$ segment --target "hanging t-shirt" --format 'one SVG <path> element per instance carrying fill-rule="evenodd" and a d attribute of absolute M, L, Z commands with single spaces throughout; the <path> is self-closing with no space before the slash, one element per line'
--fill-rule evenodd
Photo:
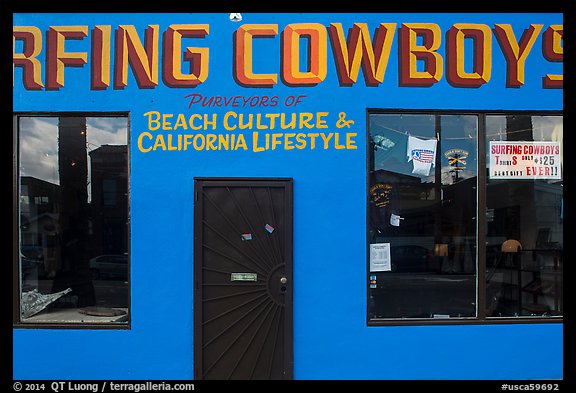
<path fill-rule="evenodd" d="M 408 138 L 407 151 L 408 161 L 413 161 L 413 169 L 412 173 L 417 175 L 428 176 L 430 172 L 431 167 L 435 166 L 435 162 L 437 139 L 431 139 L 425 140 L 410 136 Z"/>
<path fill-rule="evenodd" d="M 376 229 L 380 232 L 388 231 L 390 227 L 391 214 L 399 214 L 399 202 L 400 197 L 399 192 L 399 178 L 393 173 L 383 170 L 378 170 L 370 174 L 370 187 L 369 191 L 370 197 L 370 224 L 372 228 Z"/>

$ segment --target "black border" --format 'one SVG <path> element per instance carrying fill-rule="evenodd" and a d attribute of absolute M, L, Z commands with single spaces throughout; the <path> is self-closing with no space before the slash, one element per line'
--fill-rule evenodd
<path fill-rule="evenodd" d="M 572 9 L 567 1 L 554 2 L 506 3 L 500 1 L 491 3 L 447 2 L 440 4 L 432 2 L 416 4 L 412 2 L 371 2 L 331 3 L 328 10 L 325 5 L 306 2 L 262 3 L 243 1 L 226 0 L 221 2 L 211 1 L 209 7 L 189 2 L 180 2 L 176 5 L 165 2 L 138 4 L 105 0 L 97 2 L 42 1 L 32 0 L 30 1 L 10 1 L 2 5 L 7 12 L 44 12 L 180 12 L 291 12 L 370 12 L 389 13 L 398 12 L 449 13 L 454 12 L 475 14 L 488 12 L 503 13 L 536 12 L 564 13 Z M 285 386 L 291 389 L 300 387 L 341 388 L 353 389 L 364 388 L 413 388 L 427 390 L 440 388 L 447 392 L 451 391 L 458 392 L 471 386 L 486 392 L 501 391 L 502 382 L 509 382 L 526 384 L 532 381 L 486 380 L 459 380 L 457 375 L 454 380 L 430 380 L 414 381 L 410 380 L 346 381 L 291 381 Z M 576 366 L 574 360 L 576 356 L 576 332 L 574 328 L 574 316 L 566 300 L 570 296 L 565 296 L 564 331 L 565 356 L 563 380 L 552 380 L 551 383 L 558 383 L 562 392 L 567 387 L 576 388 Z M 12 341 L 12 320 L 6 312 L 2 320 L 2 352 L 7 360 L 0 369 L 0 387 L 13 392 Z M 10 36 L 11 29 L 10 18 L 0 18 L 0 24 L 3 29 L 3 54 L 6 58 L 2 74 L 3 91 L 8 92 L 12 90 L 10 50 L 12 43 Z M 573 77 L 564 81 L 565 103 L 564 107 L 569 109 L 564 116 L 564 121 L 570 125 L 574 104 Z M 267 391 L 283 387 L 284 385 L 262 383 L 258 384 L 239 384 L 236 386 Z M 571 29 L 567 29 L 569 39 L 565 41 L 566 54 L 564 62 L 570 64 L 573 58 Z M 11 305 L 12 290 L 9 283 L 1 286 L 3 297 L 7 310 Z M 195 381 L 199 388 L 219 391 L 223 388 L 230 387 L 230 383 L 200 384 Z M 10 117 L 12 112 L 12 94 L 3 100 L 6 117 Z M 5 151 L 3 156 L 6 161 L 10 160 L 12 149 L 11 143 L 3 143 Z M 571 182 L 568 178 L 564 180 L 565 194 L 570 197 L 573 195 Z M 572 223 L 572 206 L 565 206 L 565 219 Z M 574 268 L 566 264 L 564 273 L 575 272 Z M 10 205 L 10 212 L 5 212 L 5 217 L 12 216 L 12 209 Z M 565 293 L 571 292 L 573 288 L 565 288 Z M 564 24 L 571 25 L 572 21 L 564 20 Z M 571 140 L 572 136 L 565 135 L 566 140 Z M 6 171 L 5 176 L 13 177 Z M 494 361 L 498 361 L 496 353 Z M 6 167 L 12 164 L 7 162 Z"/>

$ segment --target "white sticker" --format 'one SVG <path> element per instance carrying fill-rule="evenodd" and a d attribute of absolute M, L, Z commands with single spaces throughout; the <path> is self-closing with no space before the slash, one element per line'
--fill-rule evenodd
<path fill-rule="evenodd" d="M 238 22 L 242 21 L 242 15 L 239 13 L 230 13 L 229 19 L 233 22 Z"/>

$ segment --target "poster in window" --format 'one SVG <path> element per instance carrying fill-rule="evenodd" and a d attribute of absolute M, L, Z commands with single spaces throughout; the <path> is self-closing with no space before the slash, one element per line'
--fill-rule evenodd
<path fill-rule="evenodd" d="M 507 179 L 530 179 L 534 180 L 541 179 L 561 179 L 560 142 L 505 141 L 490 141 L 489 148 L 489 178 L 494 180 Z"/>
<path fill-rule="evenodd" d="M 370 272 L 387 271 L 391 271 L 390 250 L 390 243 L 377 243 L 375 244 L 370 244 Z"/>

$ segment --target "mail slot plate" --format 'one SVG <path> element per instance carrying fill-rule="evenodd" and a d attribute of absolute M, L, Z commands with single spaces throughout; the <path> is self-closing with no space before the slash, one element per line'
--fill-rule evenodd
<path fill-rule="evenodd" d="M 253 282 L 257 281 L 257 274 L 255 273 L 231 273 L 231 281 L 249 281 Z"/>

